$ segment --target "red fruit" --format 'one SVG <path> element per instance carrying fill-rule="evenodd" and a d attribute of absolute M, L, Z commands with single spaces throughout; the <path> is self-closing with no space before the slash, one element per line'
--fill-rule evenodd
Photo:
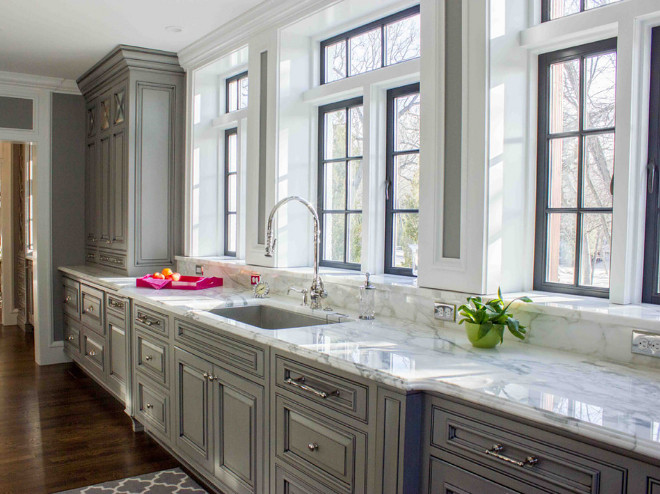
<path fill-rule="evenodd" d="M 171 279 L 174 281 L 179 281 L 181 278 L 181 274 L 177 272 L 175 272 L 171 275 Z"/>
<path fill-rule="evenodd" d="M 155 279 L 165 279 L 165 277 L 162 273 L 158 272 L 155 272 L 152 277 Z"/>

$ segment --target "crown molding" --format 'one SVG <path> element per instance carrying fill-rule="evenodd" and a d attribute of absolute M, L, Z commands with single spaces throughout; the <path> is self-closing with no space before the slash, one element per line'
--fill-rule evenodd
<path fill-rule="evenodd" d="M 178 52 L 179 62 L 186 71 L 198 68 L 226 54 L 247 44 L 250 38 L 266 30 L 286 25 L 337 3 L 342 0 L 266 0 L 260 4 L 244 13 L 184 48 Z"/>
<path fill-rule="evenodd" d="M 77 84 L 74 80 L 20 73 L 0 71 L 0 85 L 7 85 L 48 90 L 55 92 L 75 94 L 81 94 Z"/>

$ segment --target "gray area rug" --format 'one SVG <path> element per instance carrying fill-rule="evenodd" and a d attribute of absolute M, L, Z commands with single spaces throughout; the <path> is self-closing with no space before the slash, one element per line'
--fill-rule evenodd
<path fill-rule="evenodd" d="M 141 494 L 145 493 L 156 494 L 207 494 L 207 491 L 203 489 L 178 467 L 176 469 L 166 470 L 120 480 L 107 482 L 92 486 L 65 491 L 57 494 Z"/>

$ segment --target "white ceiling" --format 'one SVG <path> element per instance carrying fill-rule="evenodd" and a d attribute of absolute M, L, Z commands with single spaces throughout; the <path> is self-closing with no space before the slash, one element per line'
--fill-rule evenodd
<path fill-rule="evenodd" d="M 118 44 L 125 44 L 177 52 L 203 36 L 259 4 L 263 0 L 0 0 L 0 71 L 6 71 L 71 79 L 75 79 L 93 65 Z M 184 29 L 181 33 L 173 33 L 165 30 L 165 26 L 179 26 Z"/>

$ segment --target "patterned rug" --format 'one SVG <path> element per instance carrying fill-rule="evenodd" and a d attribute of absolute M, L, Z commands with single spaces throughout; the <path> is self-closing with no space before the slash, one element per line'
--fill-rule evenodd
<path fill-rule="evenodd" d="M 179 468 L 170 470 L 166 470 L 120 480 L 107 482 L 87 487 L 65 491 L 57 494 L 143 494 L 147 493 L 152 494 L 207 494 L 207 491 L 203 489 Z"/>

